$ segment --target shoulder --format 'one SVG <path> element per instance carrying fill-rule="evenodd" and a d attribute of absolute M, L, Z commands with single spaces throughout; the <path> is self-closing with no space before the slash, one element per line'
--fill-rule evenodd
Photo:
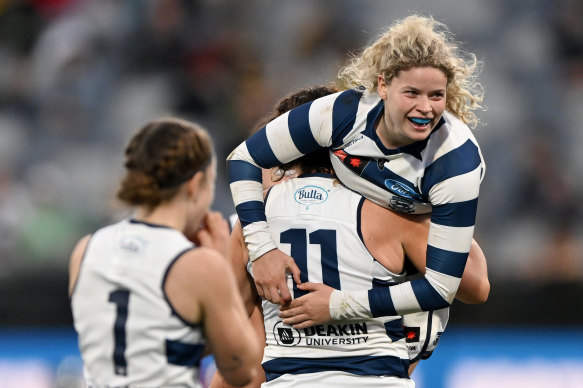
<path fill-rule="evenodd" d="M 446 110 L 443 115 L 443 124 L 434 134 L 442 140 L 440 142 L 448 146 L 448 148 L 453 149 L 462 145 L 469 141 L 478 147 L 477 141 L 471 129 L 461 120 Z"/>
<path fill-rule="evenodd" d="M 430 164 L 441 159 L 445 161 L 449 161 L 449 164 L 456 164 L 460 163 L 465 164 L 470 163 L 474 166 L 476 162 L 483 163 L 483 160 L 479 146 L 471 130 L 466 124 L 450 113 L 446 111 L 443 116 L 439 127 L 432 132 L 429 138 L 426 149 L 424 151 L 424 159 Z"/>
<path fill-rule="evenodd" d="M 221 273 L 228 267 L 228 263 L 224 257 L 217 251 L 206 247 L 196 247 L 185 252 L 178 258 L 172 266 L 177 277 L 205 282 L 212 278 L 220 277 Z"/>

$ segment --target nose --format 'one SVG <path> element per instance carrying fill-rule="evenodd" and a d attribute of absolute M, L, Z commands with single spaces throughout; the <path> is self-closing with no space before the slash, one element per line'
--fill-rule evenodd
<path fill-rule="evenodd" d="M 432 107 L 429 98 L 425 97 L 422 97 L 418 102 L 417 107 L 416 107 L 418 111 L 424 114 L 426 114 L 431 113 L 432 109 Z"/>

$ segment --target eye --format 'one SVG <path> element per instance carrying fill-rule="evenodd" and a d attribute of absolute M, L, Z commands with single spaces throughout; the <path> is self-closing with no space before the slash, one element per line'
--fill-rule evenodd
<path fill-rule="evenodd" d="M 414 90 L 405 90 L 405 92 L 404 93 L 409 96 L 414 96 L 418 95 L 418 92 Z"/>
<path fill-rule="evenodd" d="M 431 95 L 430 98 L 434 100 L 439 100 L 444 98 L 445 96 L 445 92 L 443 92 L 439 91 L 441 92 L 436 92 Z"/>

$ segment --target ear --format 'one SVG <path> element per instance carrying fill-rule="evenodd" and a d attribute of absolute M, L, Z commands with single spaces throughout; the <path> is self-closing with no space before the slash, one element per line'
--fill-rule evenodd
<path fill-rule="evenodd" d="M 383 100 L 387 98 L 387 84 L 386 84 L 384 76 L 381 74 L 379 74 L 377 80 L 377 91 L 379 95 Z"/>
<path fill-rule="evenodd" d="M 194 175 L 187 183 L 187 191 L 189 196 L 193 196 L 197 194 L 204 180 L 204 173 L 201 171 L 197 171 Z"/>

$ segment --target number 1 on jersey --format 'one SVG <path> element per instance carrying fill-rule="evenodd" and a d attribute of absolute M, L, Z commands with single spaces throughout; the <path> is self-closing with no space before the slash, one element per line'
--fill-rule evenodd
<path fill-rule="evenodd" d="M 108 300 L 116 305 L 116 317 L 114 325 L 114 350 L 113 354 L 114 366 L 114 374 L 127 376 L 127 364 L 125 356 L 126 342 L 126 325 L 128 313 L 129 295 L 131 294 L 126 290 L 119 289 L 110 293 Z"/>
<path fill-rule="evenodd" d="M 320 229 L 306 235 L 306 229 L 288 229 L 280 234 L 280 242 L 283 243 L 291 244 L 290 255 L 295 261 L 301 272 L 300 279 L 302 283 L 309 281 L 308 270 L 308 238 L 310 244 L 315 244 L 320 245 L 322 274 L 323 283 L 336 289 L 340 289 L 340 279 L 338 269 L 336 234 L 336 230 L 326 229 Z M 294 281 L 293 286 L 294 298 L 297 298 L 308 293 L 298 289 Z"/>

